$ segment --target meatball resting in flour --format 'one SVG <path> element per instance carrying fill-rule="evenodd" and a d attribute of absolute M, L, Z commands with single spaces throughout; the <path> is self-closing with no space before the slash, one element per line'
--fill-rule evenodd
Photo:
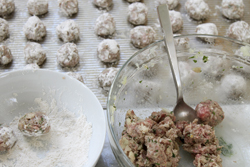
<path fill-rule="evenodd" d="M 28 136 L 33 136 L 35 137 L 40 136 L 46 134 L 50 131 L 50 125 L 48 116 L 44 113 L 39 111 L 35 112 L 33 112 L 25 114 L 24 116 L 19 119 L 18 128 L 22 133 L 23 135 Z"/>
<path fill-rule="evenodd" d="M 196 27 L 196 33 L 199 34 L 203 34 L 214 35 L 218 35 L 218 33 L 217 26 L 213 23 L 203 23 L 205 24 L 201 24 Z M 201 36 L 201 39 L 207 42 L 214 42 L 214 38 L 202 38 Z"/>
<path fill-rule="evenodd" d="M 102 89 L 106 91 L 110 91 L 109 90 L 116 75 L 119 70 L 118 68 L 111 67 L 109 68 L 108 68 L 104 70 L 99 74 L 98 79 L 99 84 Z"/>
<path fill-rule="evenodd" d="M 221 10 L 223 15 L 229 19 L 239 19 L 243 17 L 244 13 L 244 5 L 243 0 L 222 0 L 221 5 Z"/>
<path fill-rule="evenodd" d="M 115 32 L 116 28 L 116 24 L 114 19 L 109 13 L 105 13 L 101 15 L 97 18 L 95 26 L 95 32 L 97 35 L 105 37 L 108 36 L 112 35 Z"/>
<path fill-rule="evenodd" d="M 63 13 L 67 16 L 71 16 L 77 13 L 78 11 L 78 0 L 58 0 L 59 6 L 60 9 L 62 13 Z"/>
<path fill-rule="evenodd" d="M 142 3 L 138 2 L 136 2 L 131 4 L 130 4 L 128 8 L 128 21 L 133 24 L 136 25 L 142 25 L 147 23 L 147 19 L 148 9 L 146 5 Z"/>
<path fill-rule="evenodd" d="M 0 18 L 0 42 L 7 38 L 9 35 L 9 26 L 8 22 L 4 19 Z"/>
<path fill-rule="evenodd" d="M 66 21 L 61 23 L 61 24 L 57 26 L 56 31 L 57 29 L 57 34 L 60 39 L 62 39 L 63 42 L 70 42 L 77 41 L 79 39 L 80 33 L 79 25 L 73 20 L 66 20 Z"/>
<path fill-rule="evenodd" d="M 239 40 L 245 42 L 250 43 L 250 27 L 248 23 L 244 21 L 239 21 L 232 23 L 229 27 L 227 31 L 227 36 L 231 38 Z"/>
<path fill-rule="evenodd" d="M 33 16 L 28 19 L 28 20 L 25 24 L 23 28 L 23 31 L 27 39 L 37 41 L 41 41 L 46 35 L 46 27 L 42 21 L 36 16 Z"/>
<path fill-rule="evenodd" d="M 171 10 L 175 8 L 176 8 L 179 3 L 179 0 L 155 0 L 156 7 L 157 6 L 164 4 L 167 4 L 168 5 L 168 9 Z"/>
<path fill-rule="evenodd" d="M 0 46 L 0 64 L 6 65 L 10 63 L 11 61 L 12 63 L 13 57 L 11 51 L 7 46 L 1 45 Z"/>
<path fill-rule="evenodd" d="M 0 153 L 1 153 L 5 152 L 9 150 L 13 147 L 17 140 L 16 136 L 14 134 L 13 130 L 11 128 L 4 126 L 0 126 Z"/>
<path fill-rule="evenodd" d="M 31 15 L 42 15 L 47 13 L 48 11 L 48 0 L 28 0 L 27 5 L 28 10 Z"/>
<path fill-rule="evenodd" d="M 201 20 L 205 19 L 209 17 L 210 11 L 208 4 L 203 0 L 187 0 L 185 4 L 185 8 L 187 12 L 190 17 L 196 20 Z"/>
<path fill-rule="evenodd" d="M 67 43 L 63 45 L 62 45 L 60 49 L 57 52 L 57 61 L 60 66 L 65 67 L 72 67 L 76 66 L 79 62 L 79 57 L 78 50 L 76 44 L 72 43 Z"/>
<path fill-rule="evenodd" d="M 175 32 L 179 31 L 183 26 L 183 20 L 180 12 L 179 12 L 172 10 L 173 11 L 169 11 L 169 14 L 172 27 L 172 31 Z"/>
<path fill-rule="evenodd" d="M 15 8 L 15 5 L 14 0 L 0 0 L 0 16 L 4 17 L 5 16 L 9 15 L 14 12 Z"/>
<path fill-rule="evenodd" d="M 108 63 L 112 63 L 118 61 L 120 58 L 120 47 L 116 41 L 111 39 L 106 39 L 102 41 L 98 46 L 97 50 L 98 56 L 102 62 Z"/>
<path fill-rule="evenodd" d="M 102 8 L 106 8 L 110 7 L 113 3 L 113 0 L 93 0 L 93 4 L 97 6 L 98 7 Z"/>
<path fill-rule="evenodd" d="M 24 49 L 24 57 L 26 61 L 27 64 L 31 64 L 36 63 L 38 65 L 42 65 L 46 59 L 46 53 L 42 47 L 41 44 L 33 42 L 29 42 L 29 44 L 28 42 Z"/>

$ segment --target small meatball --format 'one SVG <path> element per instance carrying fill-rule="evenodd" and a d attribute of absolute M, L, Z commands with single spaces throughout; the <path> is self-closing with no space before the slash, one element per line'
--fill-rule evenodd
<path fill-rule="evenodd" d="M 187 11 L 188 15 L 192 18 L 196 20 L 200 20 L 208 18 L 210 14 L 210 10 L 208 4 L 203 0 L 187 0 L 185 4 L 185 8 Z"/>
<path fill-rule="evenodd" d="M 194 159 L 193 164 L 197 167 L 222 167 L 222 158 L 221 160 L 220 155 L 216 155 L 204 154 L 206 155 L 197 154 L 195 157 L 195 161 Z"/>
<path fill-rule="evenodd" d="M 199 34 L 203 34 L 214 35 L 218 35 L 218 33 L 217 26 L 213 23 L 203 23 L 205 24 L 201 24 L 196 27 L 196 33 Z M 214 38 L 202 38 L 201 36 L 201 39 L 207 42 L 214 42 Z"/>
<path fill-rule="evenodd" d="M 0 42 L 7 38 L 9 35 L 9 25 L 7 21 L 1 18 L 0 19 Z"/>
<path fill-rule="evenodd" d="M 76 66 L 79 62 L 80 56 L 79 58 L 78 50 L 76 44 L 72 43 L 67 43 L 63 45 L 62 45 L 60 49 L 57 52 L 57 61 L 60 66 L 65 67 L 72 67 Z"/>
<path fill-rule="evenodd" d="M 77 41 L 79 39 L 80 33 L 79 25 L 73 20 L 66 20 L 66 21 L 61 23 L 61 24 L 57 26 L 56 31 L 57 29 L 57 34 L 60 39 L 62 39 L 62 41 L 66 43 L 66 42 L 70 42 Z"/>
<path fill-rule="evenodd" d="M 101 15 L 97 18 L 95 28 L 95 32 L 97 35 L 105 37 L 108 36 L 112 35 L 115 32 L 116 28 L 116 24 L 114 19 L 109 13 L 105 13 Z"/>
<path fill-rule="evenodd" d="M 14 134 L 13 130 L 11 128 L 7 127 L 3 127 L 5 126 L 1 127 L 0 128 L 0 153 L 1 153 L 5 152 L 9 150 L 13 147 L 17 140 L 16 136 Z"/>
<path fill-rule="evenodd" d="M 67 16 L 72 16 L 72 15 L 77 13 L 78 11 L 78 0 L 58 0 L 60 10 Z"/>
<path fill-rule="evenodd" d="M 179 12 L 172 10 L 173 11 L 169 11 L 170 19 L 172 26 L 172 31 L 175 32 L 179 31 L 183 26 L 183 20 L 180 12 Z"/>
<path fill-rule="evenodd" d="M 214 127 L 223 121 L 224 117 L 224 113 L 222 109 L 218 103 L 214 101 L 210 100 L 205 100 L 207 101 L 201 102 L 197 105 L 195 109 L 197 113 L 197 117 L 200 119 L 203 124 L 209 125 L 213 127 Z"/>
<path fill-rule="evenodd" d="M 68 75 L 73 78 L 74 78 L 83 83 L 84 83 L 84 82 L 83 78 L 81 74 L 72 72 L 68 72 L 67 75 Z"/>
<path fill-rule="evenodd" d="M 129 5 L 128 10 L 128 21 L 133 24 L 136 25 L 142 25 L 147 23 L 147 19 L 148 9 L 146 5 L 142 3 L 138 2 L 134 3 L 133 3 Z"/>
<path fill-rule="evenodd" d="M 48 1 L 46 0 L 28 0 L 27 4 L 28 10 L 31 15 L 42 15 L 47 13 L 48 11 Z"/>
<path fill-rule="evenodd" d="M 102 61 L 106 63 L 112 63 L 118 61 L 120 58 L 120 47 L 116 41 L 114 40 L 108 39 L 106 39 L 102 41 L 98 46 L 97 53 L 98 51 L 98 56 L 100 59 Z"/>
<path fill-rule="evenodd" d="M 34 63 L 32 64 L 28 64 L 23 68 L 25 69 L 27 69 L 36 70 L 41 68 L 36 64 L 38 63 Z"/>
<path fill-rule="evenodd" d="M 238 21 L 236 22 L 235 22 L 230 25 L 228 30 L 227 31 L 227 36 L 231 38 L 239 40 L 245 42 L 250 43 L 250 27 L 248 23 L 244 21 Z"/>
<path fill-rule="evenodd" d="M 3 17 L 8 15 L 12 13 L 15 9 L 15 5 L 14 0 L 0 0 L 0 16 L 4 16 Z"/>
<path fill-rule="evenodd" d="M 243 17 L 244 13 L 244 5 L 243 0 L 222 0 L 221 6 L 222 8 L 221 7 L 222 11 L 222 14 L 229 19 L 239 19 Z"/>
<path fill-rule="evenodd" d="M 106 8 L 110 7 L 113 3 L 113 0 L 93 0 L 93 4 L 97 6 L 98 7 L 102 8 Z"/>
<path fill-rule="evenodd" d="M 152 27 L 148 26 L 138 26 L 134 28 L 130 31 L 130 38 L 131 42 L 135 47 L 139 48 L 143 48 L 148 45 L 154 42 L 155 40 L 156 33 L 153 29 Z"/>
<path fill-rule="evenodd" d="M 155 0 L 156 7 L 157 6 L 164 4 L 167 4 L 168 5 L 168 9 L 171 10 L 172 10 L 178 6 L 179 2 L 179 0 Z"/>
<path fill-rule="evenodd" d="M 10 63 L 11 61 L 12 63 L 13 57 L 11 51 L 7 46 L 1 45 L 0 46 L 0 64 L 6 65 Z"/>
<path fill-rule="evenodd" d="M 40 136 L 46 134 L 50 131 L 50 125 L 48 116 L 44 113 L 39 111 L 37 112 L 33 112 L 25 114 L 24 116 L 19 119 L 18 128 L 23 134 L 23 135 L 28 136 L 33 136 L 35 137 Z"/>
<path fill-rule="evenodd" d="M 136 2 L 140 2 L 142 0 L 126 0 L 127 2 L 132 3 Z"/>
<path fill-rule="evenodd" d="M 27 39 L 37 41 L 41 41 L 46 35 L 46 27 L 42 21 L 36 16 L 33 16 L 28 19 L 28 20 L 25 24 L 23 28 L 24 33 Z"/>
<path fill-rule="evenodd" d="M 103 90 L 109 91 L 110 88 L 116 75 L 119 70 L 119 68 L 109 67 L 111 68 L 108 68 L 104 70 L 99 74 L 98 79 L 100 87 L 104 89 Z"/>
<path fill-rule="evenodd" d="M 31 64 L 36 63 L 34 64 L 41 65 L 42 65 L 46 59 L 46 53 L 42 47 L 41 44 L 33 42 L 29 42 L 29 44 L 28 42 L 24 49 L 24 57 L 26 61 L 26 63 Z"/>

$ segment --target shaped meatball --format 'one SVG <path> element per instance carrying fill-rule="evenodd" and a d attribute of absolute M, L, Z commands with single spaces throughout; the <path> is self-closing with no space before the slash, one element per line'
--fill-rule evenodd
<path fill-rule="evenodd" d="M 116 41 L 111 39 L 105 39 L 107 40 L 103 40 L 98 46 L 97 53 L 98 51 L 98 57 L 99 57 L 101 61 L 108 63 L 112 63 L 118 61 L 120 58 L 120 47 Z"/>
<path fill-rule="evenodd" d="M 28 20 L 25 24 L 23 28 L 24 33 L 27 39 L 37 41 L 41 41 L 46 35 L 46 27 L 42 21 L 36 16 L 33 16 L 28 19 Z"/>
<path fill-rule="evenodd" d="M 72 72 L 68 72 L 67 75 L 69 75 L 69 76 L 74 78 L 83 83 L 84 83 L 84 81 L 82 75 L 78 73 Z"/>
<path fill-rule="evenodd" d="M 95 33 L 100 36 L 105 36 L 103 37 L 111 35 L 115 32 L 116 28 L 116 24 L 114 19 L 109 13 L 105 13 L 103 14 L 97 18 L 95 28 Z"/>
<path fill-rule="evenodd" d="M 14 134 L 13 130 L 11 128 L 3 126 L 4 127 L 0 127 L 0 153 L 5 152 L 12 148 L 16 142 L 17 140 L 16 136 Z"/>
<path fill-rule="evenodd" d="M 244 21 L 238 21 L 236 22 L 235 22 L 230 25 L 228 30 L 227 31 L 227 36 L 231 38 L 239 40 L 245 42 L 250 43 L 250 27 L 248 23 Z"/>
<path fill-rule="evenodd" d="M 170 19 L 172 26 L 172 31 L 175 32 L 179 31 L 182 27 L 183 25 L 183 20 L 180 12 L 179 12 L 172 10 L 173 11 L 169 11 Z"/>
<path fill-rule="evenodd" d="M 60 49 L 58 50 L 57 55 L 57 62 L 63 67 L 72 67 L 76 66 L 79 62 L 79 57 L 78 50 L 76 44 L 72 43 L 67 43 L 63 45 L 62 45 Z"/>
<path fill-rule="evenodd" d="M 229 19 L 239 19 L 243 17 L 244 13 L 244 5 L 243 0 L 223 0 L 221 4 L 222 14 Z"/>
<path fill-rule="evenodd" d="M 48 1 L 46 0 L 29 0 L 27 3 L 28 10 L 31 15 L 42 15 L 48 12 Z"/>
<path fill-rule="evenodd" d="M 199 34 L 203 34 L 214 35 L 218 35 L 218 33 L 217 26 L 213 23 L 203 23 L 205 24 L 201 24 L 196 27 L 196 33 Z M 214 38 L 202 38 L 201 36 L 201 39 L 207 42 L 214 42 Z"/>
<path fill-rule="evenodd" d="M 117 68 L 112 67 L 108 68 L 104 70 L 99 74 L 98 79 L 100 87 L 104 90 L 109 91 L 109 90 L 116 75 L 119 70 L 118 68 Z"/>
<path fill-rule="evenodd" d="M 66 20 L 66 21 L 57 26 L 57 34 L 60 39 L 62 39 L 63 42 L 70 42 L 75 41 L 79 39 L 80 33 L 79 25 L 73 20 Z"/>
<path fill-rule="evenodd" d="M 210 11 L 208 4 L 203 0 L 187 0 L 185 4 L 185 7 L 189 16 L 194 19 L 196 20 L 200 20 L 205 19 L 209 17 Z"/>
<path fill-rule="evenodd" d="M 12 13 L 15 9 L 15 5 L 14 0 L 0 0 L 0 16 L 6 16 Z"/>
<path fill-rule="evenodd" d="M 139 48 L 143 48 L 148 45 L 154 42 L 155 40 L 156 33 L 153 29 L 152 27 L 148 26 L 138 26 L 134 28 L 130 31 L 130 38 L 131 42 L 135 47 Z"/>
<path fill-rule="evenodd" d="M 146 24 L 147 20 L 148 9 L 145 4 L 138 2 L 134 3 L 133 3 L 129 5 L 128 10 L 128 21 L 133 24 L 135 25 L 139 25 Z"/>
<path fill-rule="evenodd" d="M 67 16 L 72 16 L 72 15 L 77 13 L 78 11 L 78 0 L 58 0 L 59 4 L 59 7 L 62 12 Z"/>
<path fill-rule="evenodd" d="M 155 0 L 156 7 L 157 6 L 158 6 L 162 4 L 167 4 L 168 5 L 168 9 L 171 10 L 175 8 L 175 6 L 176 8 L 179 3 L 179 0 Z"/>
<path fill-rule="evenodd" d="M 25 114 L 24 116 L 19 119 L 18 128 L 23 134 L 23 135 L 28 136 L 33 136 L 35 137 L 40 136 L 46 134 L 50 131 L 50 125 L 48 116 L 44 113 L 39 111 L 35 112 L 33 112 Z"/>
<path fill-rule="evenodd" d="M 93 4 L 97 6 L 98 7 L 102 8 L 106 8 L 110 7 L 113 3 L 113 0 L 93 0 Z"/>
<path fill-rule="evenodd" d="M 35 63 L 31 64 L 27 64 L 24 68 L 25 69 L 29 69 L 33 70 L 40 69 L 40 67 Z"/>
<path fill-rule="evenodd" d="M 41 65 L 42 65 L 46 59 L 46 53 L 42 47 L 39 43 L 31 42 L 30 42 L 25 46 L 24 51 L 24 57 L 26 61 L 26 63 L 31 64 L 36 63 L 34 64 Z"/>
<path fill-rule="evenodd" d="M 0 64 L 1 64 L 5 65 L 10 63 L 13 59 L 13 57 L 11 51 L 7 46 L 1 45 L 0 46 Z"/>
<path fill-rule="evenodd" d="M 0 19 L 0 42 L 7 38 L 9 35 L 9 25 L 7 21 L 1 18 Z"/>

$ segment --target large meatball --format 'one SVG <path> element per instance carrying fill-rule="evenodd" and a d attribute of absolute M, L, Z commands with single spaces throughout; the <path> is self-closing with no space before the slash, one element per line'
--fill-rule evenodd
<path fill-rule="evenodd" d="M 104 70 L 99 74 L 98 79 L 100 87 L 104 90 L 109 91 L 109 90 L 116 75 L 119 70 L 118 68 L 117 68 L 112 67 L 108 68 Z"/>
<path fill-rule="evenodd" d="M 28 0 L 27 4 L 28 10 L 31 15 L 42 15 L 48 12 L 48 1 L 46 0 Z"/>
<path fill-rule="evenodd" d="M 97 53 L 98 51 L 98 57 L 99 57 L 101 61 L 108 63 L 112 63 L 118 61 L 120 58 L 120 47 L 116 41 L 111 39 L 106 39 L 102 41 L 98 46 Z"/>
<path fill-rule="evenodd" d="M 180 12 L 179 12 L 172 10 L 173 11 L 169 11 L 170 19 L 172 27 L 172 31 L 175 32 L 179 31 L 183 26 L 183 20 Z"/>
<path fill-rule="evenodd" d="M 72 15 L 77 13 L 78 11 L 78 0 L 58 0 L 60 10 L 66 15 L 68 16 L 72 16 Z"/>
<path fill-rule="evenodd" d="M 211 100 L 207 100 L 203 102 L 200 102 L 196 107 L 197 116 L 203 124 L 206 124 L 211 126 L 214 127 L 223 121 L 224 117 L 224 113 L 222 109 L 217 102 Z"/>
<path fill-rule="evenodd" d="M 100 36 L 104 36 L 105 37 L 111 35 L 115 32 L 116 28 L 116 24 L 114 19 L 109 13 L 105 13 L 101 15 L 97 18 L 95 28 L 95 33 Z"/>
<path fill-rule="evenodd" d="M 189 16 L 194 19 L 196 20 L 200 20 L 205 19 L 209 17 L 210 11 L 208 4 L 203 0 L 187 0 L 185 4 L 185 7 Z"/>
<path fill-rule="evenodd" d="M 243 0 L 223 0 L 221 4 L 222 10 L 222 14 L 229 19 L 239 19 L 243 17 L 244 13 L 244 5 Z"/>
<path fill-rule="evenodd" d="M 73 20 L 66 20 L 66 21 L 61 23 L 61 24 L 57 26 L 57 29 L 56 27 L 58 37 L 64 41 L 62 42 L 70 42 L 75 41 L 79 39 L 80 33 L 79 25 Z"/>
<path fill-rule="evenodd" d="M 1 18 L 0 19 L 0 42 L 7 38 L 9 35 L 9 25 L 7 21 Z"/>
<path fill-rule="evenodd" d="M 12 13 L 15 9 L 15 5 L 14 0 L 0 0 L 0 16 L 6 16 Z"/>
<path fill-rule="evenodd" d="M 134 3 L 133 2 L 130 6 L 129 4 L 128 11 L 128 21 L 133 24 L 135 25 L 139 25 L 146 24 L 147 20 L 148 9 L 146 5 L 142 3 L 138 2 Z"/>
<path fill-rule="evenodd" d="M 27 39 L 37 41 L 41 41 L 46 35 L 46 27 L 42 21 L 36 16 L 33 16 L 28 19 L 28 20 L 25 24 L 23 28 L 24 33 Z"/>
<path fill-rule="evenodd" d="M 175 6 L 176 8 L 179 3 L 179 0 L 155 0 L 156 7 L 157 6 L 158 6 L 162 4 L 167 4 L 168 5 L 168 9 L 171 10 L 175 8 Z"/>
<path fill-rule="evenodd" d="M 7 46 L 1 45 L 0 46 L 0 64 L 1 64 L 5 65 L 10 63 L 11 61 L 12 63 L 13 57 L 11 51 Z"/>
<path fill-rule="evenodd" d="M 24 57 L 26 61 L 26 63 L 31 64 L 36 63 L 38 65 L 42 65 L 43 63 L 46 59 L 46 53 L 42 47 L 41 44 L 33 42 L 30 42 L 25 46 L 24 51 Z"/>
<path fill-rule="evenodd" d="M 76 44 L 72 43 L 67 43 L 63 45 L 62 45 L 60 49 L 58 50 L 57 55 L 57 60 L 58 64 L 62 66 L 63 67 L 72 67 L 76 66 L 79 62 L 79 57 L 80 59 L 78 52 L 78 50 Z"/>
<path fill-rule="evenodd" d="M 199 34 L 203 34 L 214 35 L 218 35 L 218 33 L 217 26 L 213 23 L 203 23 L 205 24 L 201 24 L 196 27 L 196 33 Z M 203 40 L 207 42 L 214 42 L 214 38 L 200 38 Z"/>
<path fill-rule="evenodd" d="M 50 125 L 48 116 L 44 113 L 39 111 L 35 112 L 33 112 L 25 114 L 24 116 L 19 119 L 18 128 L 23 134 L 23 135 L 30 136 L 40 136 L 46 134 L 50 131 Z"/>
<path fill-rule="evenodd" d="M 3 152 L 7 151 L 13 147 L 17 140 L 16 136 L 14 134 L 13 130 L 11 128 L 3 126 L 4 127 L 0 127 L 0 153 Z"/>
<path fill-rule="evenodd" d="M 110 7 L 113 3 L 113 0 L 93 0 L 93 4 L 97 6 L 98 7 L 102 8 L 106 8 Z"/>
<path fill-rule="evenodd" d="M 134 28 L 130 31 L 130 38 L 131 42 L 135 47 L 139 48 L 143 48 L 148 45 L 154 42 L 155 40 L 156 33 L 152 27 L 148 26 L 138 26 Z"/>
<path fill-rule="evenodd" d="M 229 27 L 227 31 L 227 36 L 231 38 L 239 40 L 245 42 L 250 43 L 250 27 L 248 23 L 244 21 L 239 21 L 232 23 Z"/>

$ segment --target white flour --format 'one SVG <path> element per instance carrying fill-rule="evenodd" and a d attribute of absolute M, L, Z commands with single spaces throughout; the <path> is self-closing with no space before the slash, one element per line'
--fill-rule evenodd
<path fill-rule="evenodd" d="M 88 123 L 85 116 L 79 111 L 76 116 L 75 114 L 69 111 L 65 110 L 59 111 L 55 100 L 53 99 L 50 104 L 40 98 L 36 98 L 34 103 L 37 103 L 39 107 L 30 109 L 30 112 L 39 110 L 45 112 L 49 116 L 51 125 L 51 130 L 49 134 L 42 136 L 38 138 L 31 138 L 23 136 L 21 132 L 18 129 L 18 121 L 20 117 L 15 117 L 13 121 L 10 124 L 10 126 L 13 130 L 18 140 L 14 147 L 6 154 L 0 154 L 0 166 L 3 167 L 58 167 L 78 167 L 83 166 L 86 162 L 88 158 L 89 142 L 92 135 L 92 125 Z"/>

